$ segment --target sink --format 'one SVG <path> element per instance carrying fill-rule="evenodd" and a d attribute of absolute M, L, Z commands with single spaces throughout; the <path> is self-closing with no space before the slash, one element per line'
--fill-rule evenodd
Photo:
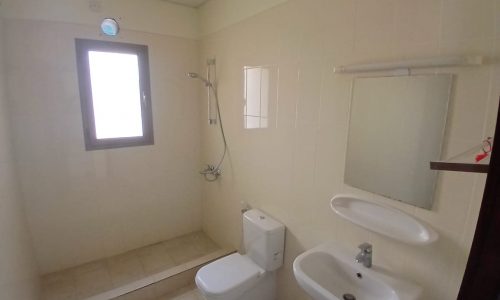
<path fill-rule="evenodd" d="M 355 257 L 358 252 L 354 248 L 350 251 L 334 243 L 329 243 L 318 246 L 303 253 L 296 258 L 293 264 L 293 268 L 296 279 L 302 289 L 314 300 L 342 300 L 346 299 L 367 300 L 417 300 L 421 296 L 422 290 L 419 286 L 398 278 L 393 274 L 377 265 L 375 260 L 372 268 L 363 267 L 363 265 L 355 262 Z"/>

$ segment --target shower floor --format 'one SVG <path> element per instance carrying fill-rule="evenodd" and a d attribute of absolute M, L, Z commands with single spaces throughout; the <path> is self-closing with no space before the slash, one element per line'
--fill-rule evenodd
<path fill-rule="evenodd" d="M 182 300 L 196 300 L 201 299 L 193 285 L 196 272 L 201 266 L 211 261 L 234 252 L 219 247 L 201 231 L 140 248 L 118 255 L 43 276 L 42 283 L 43 300 L 80 300 L 84 299 L 93 300 L 118 299 L 123 300 L 165 300 L 169 299 Z"/>
<path fill-rule="evenodd" d="M 178 290 L 172 293 L 156 299 L 154 300 L 204 300 L 204 299 L 201 295 L 201 294 L 194 285 L 191 285 L 184 288 Z"/>

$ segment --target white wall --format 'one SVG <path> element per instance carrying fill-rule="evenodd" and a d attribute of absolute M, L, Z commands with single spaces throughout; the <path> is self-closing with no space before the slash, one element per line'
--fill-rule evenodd
<path fill-rule="evenodd" d="M 230 26 L 259 13 L 289 0 L 254 0 L 250 1 L 244 0 L 212 0 L 205 3 L 199 10 L 200 34 L 202 36 L 216 32 L 226 27 Z"/>
<path fill-rule="evenodd" d="M 0 18 L 0 241 L 0 299 L 18 299 L 35 300 L 39 298 L 39 281 L 31 239 L 27 226 L 19 192 L 19 187 L 14 167 L 11 138 L 9 130 L 9 116 L 7 110 L 7 101 L 5 87 L 5 80 L 3 46 L 5 41 L 3 36 L 4 26 Z"/>
<path fill-rule="evenodd" d="M 476 223 L 486 175 L 446 172 L 441 172 L 433 210 L 425 210 L 372 195 L 350 188 L 343 183 L 351 75 L 336 75 L 332 72 L 334 65 L 456 54 L 478 54 L 494 57 L 500 55 L 499 2 L 494 0 L 420 0 L 290 0 L 285 3 L 234 24 L 202 38 L 201 62 L 207 57 L 216 56 L 218 64 L 219 92 L 230 154 L 223 167 L 221 181 L 204 184 L 204 229 L 219 243 L 236 247 L 240 245 L 241 235 L 240 201 L 244 201 L 269 213 L 287 226 L 285 267 L 279 272 L 279 299 L 307 299 L 293 278 L 292 262 L 299 253 L 325 241 L 334 240 L 354 249 L 366 240 L 374 245 L 374 262 L 384 264 L 403 276 L 420 284 L 426 289 L 423 299 L 432 300 L 455 299 L 461 282 Z M 449 72 L 456 75 L 447 133 L 445 155 L 454 155 L 479 143 L 483 137 L 493 132 L 500 91 L 500 66 L 489 65 L 481 68 L 453 68 L 446 70 L 426 70 L 422 72 Z M 425 247 L 411 247 L 369 232 L 339 218 L 328 208 L 331 196 L 343 192 L 353 192 L 368 196 L 377 202 L 397 207 L 432 225 L 442 235 L 438 243 Z M 280 70 L 276 86 L 278 97 L 272 100 L 270 128 L 257 130 L 245 130 L 243 126 L 243 66 L 272 65 Z M 205 125 L 203 129 L 204 161 L 214 161 L 222 150 L 218 128 Z M 208 10 L 211 19 L 230 19 L 223 10 Z M 212 0 L 212 6 L 224 0 Z"/>
<path fill-rule="evenodd" d="M 114 41 L 143 44 L 149 47 L 155 145 L 98 151 L 85 151 L 82 126 L 74 44 L 74 38 L 102 39 L 95 24 L 89 25 L 49 21 L 8 18 L 5 26 L 8 81 L 7 85 L 13 124 L 14 146 L 28 221 L 33 234 L 37 260 L 43 273 L 58 270 L 201 229 L 201 180 L 198 174 L 200 152 L 198 82 L 188 79 L 185 73 L 198 67 L 198 44 L 196 40 L 125 29 Z"/>
<path fill-rule="evenodd" d="M 6 18 L 32 20 L 54 21 L 66 23 L 72 23 L 93 26 L 98 31 L 100 22 L 106 17 L 112 17 L 119 20 L 120 26 L 124 29 L 169 35 L 190 38 L 197 38 L 199 29 L 197 11 L 191 8 L 178 5 L 159 0 L 146 0 L 142 1 L 128 0 L 91 0 L 77 1 L 55 0 L 2 0 L 0 4 L 0 15 Z"/>

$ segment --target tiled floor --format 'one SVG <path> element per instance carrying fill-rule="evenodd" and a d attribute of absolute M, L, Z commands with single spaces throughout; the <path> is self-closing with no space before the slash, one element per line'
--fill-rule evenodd
<path fill-rule="evenodd" d="M 130 251 L 120 255 L 92 262 L 66 270 L 43 276 L 43 300 L 80 300 L 112 289 L 159 272 L 182 264 L 220 249 L 202 232 L 196 232 L 191 234 Z M 164 295 L 159 291 L 154 292 L 149 289 L 148 294 L 154 293 L 156 297 Z M 183 300 L 192 299 L 179 296 L 176 300 Z"/>
<path fill-rule="evenodd" d="M 192 285 L 189 286 L 179 290 L 172 294 L 157 298 L 156 300 L 204 300 L 200 293 L 196 287 Z"/>

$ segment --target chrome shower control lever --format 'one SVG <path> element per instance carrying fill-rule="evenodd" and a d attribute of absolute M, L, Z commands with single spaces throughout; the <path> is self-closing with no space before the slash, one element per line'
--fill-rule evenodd
<path fill-rule="evenodd" d="M 371 268 L 372 264 L 372 255 L 373 249 L 372 245 L 366 242 L 361 244 L 357 247 L 362 251 L 355 257 L 356 262 L 361 263 L 367 268 Z"/>
<path fill-rule="evenodd" d="M 213 174 L 216 169 L 215 170 L 215 166 L 208 164 L 207 163 L 207 167 L 201 171 L 200 170 L 200 174 Z"/>
<path fill-rule="evenodd" d="M 221 170 L 217 167 L 213 165 L 208 164 L 206 168 L 201 171 L 200 170 L 200 174 L 204 175 L 208 181 L 214 181 L 222 174 Z"/>

